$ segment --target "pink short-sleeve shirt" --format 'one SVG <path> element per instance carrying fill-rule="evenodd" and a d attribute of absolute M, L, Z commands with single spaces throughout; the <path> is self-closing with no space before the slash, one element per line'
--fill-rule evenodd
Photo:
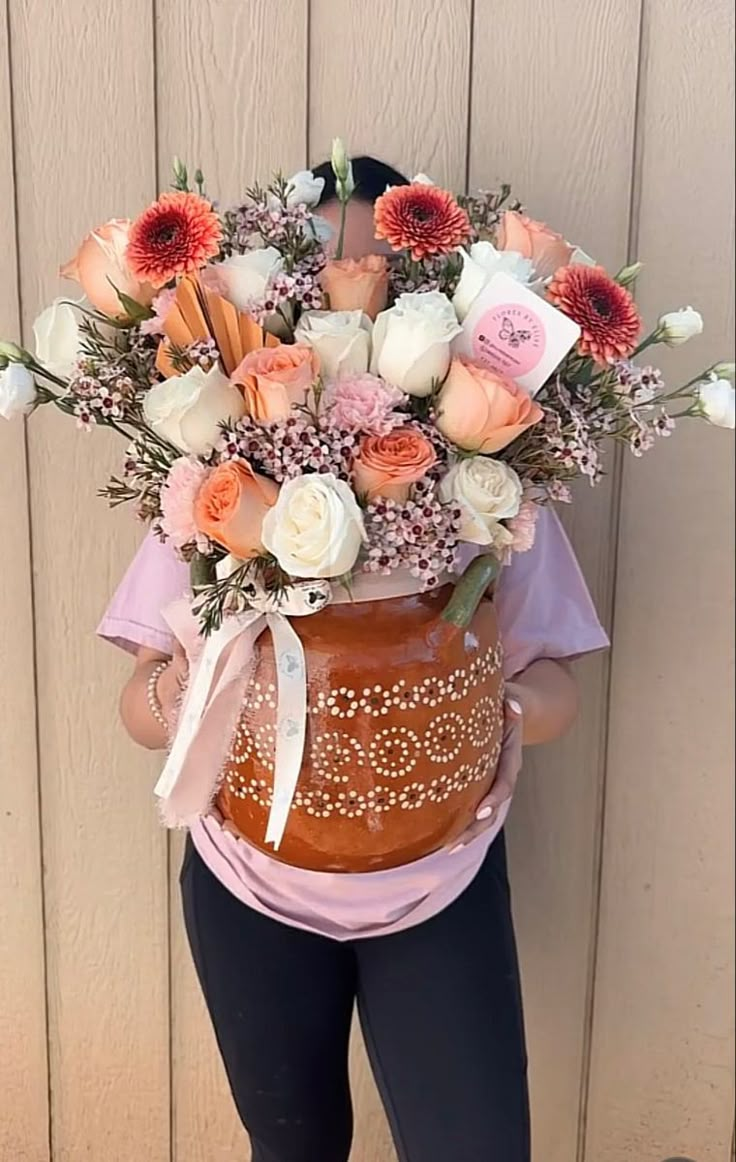
<path fill-rule="evenodd" d="M 508 812 L 508 803 L 487 831 L 458 852 L 441 851 L 398 869 L 351 875 L 313 872 L 282 864 L 222 829 L 216 813 L 200 821 L 192 830 L 193 844 L 213 874 L 242 902 L 274 919 L 339 941 L 393 933 L 431 918 L 458 897 L 475 877 Z M 549 509 L 540 510 L 534 547 L 527 553 L 515 555 L 511 565 L 503 571 L 497 587 L 496 606 L 504 652 L 504 673 L 509 679 L 540 658 L 565 659 L 605 648 L 608 644 L 574 554 L 557 516 Z M 188 570 L 168 546 L 148 536 L 123 579 L 98 629 L 101 636 L 132 652 L 143 646 L 170 653 L 172 637 L 161 613 L 168 604 L 188 591 Z"/>

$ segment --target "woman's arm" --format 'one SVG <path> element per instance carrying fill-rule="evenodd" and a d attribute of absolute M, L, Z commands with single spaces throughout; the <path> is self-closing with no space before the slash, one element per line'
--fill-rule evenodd
<path fill-rule="evenodd" d="M 507 697 L 510 703 L 516 702 L 520 709 L 522 724 L 522 742 L 523 746 L 540 744 L 552 741 L 564 735 L 574 722 L 579 706 L 577 682 L 568 663 L 549 659 L 542 659 L 532 663 L 529 667 L 507 684 Z"/>
<path fill-rule="evenodd" d="M 173 723 L 177 703 L 182 687 L 186 680 L 187 666 L 185 655 L 178 648 L 173 657 L 149 648 L 141 647 L 137 652 L 134 670 L 122 691 L 120 702 L 120 714 L 126 730 L 132 739 L 140 745 L 151 750 L 164 749 L 168 742 L 168 732 L 158 720 L 152 711 L 149 693 L 149 684 L 156 668 L 163 662 L 168 663 L 156 680 L 154 693 L 164 717 L 168 723 Z"/>

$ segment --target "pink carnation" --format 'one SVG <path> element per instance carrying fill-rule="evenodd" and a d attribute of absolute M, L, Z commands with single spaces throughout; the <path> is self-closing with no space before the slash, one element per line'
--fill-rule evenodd
<path fill-rule="evenodd" d="M 329 411 L 328 419 L 331 425 L 344 430 L 366 432 L 382 435 L 388 433 L 396 426 L 406 421 L 406 416 L 393 411 L 404 399 L 404 394 L 397 388 L 372 375 L 365 374 L 342 377 L 328 385 L 323 399 Z"/>
<path fill-rule="evenodd" d="M 194 503 L 201 487 L 209 473 L 207 468 L 191 457 L 183 457 L 176 460 L 171 466 L 167 480 L 161 492 L 161 505 L 162 513 L 161 528 L 166 537 L 170 539 L 174 547 L 179 548 L 195 540 L 199 549 L 207 548 L 208 543 L 206 537 L 199 533 L 194 520 Z"/>
<path fill-rule="evenodd" d="M 525 501 L 521 506 L 517 515 L 508 521 L 507 528 L 513 538 L 509 546 L 511 552 L 522 553 L 530 550 L 534 544 L 536 529 L 536 523 L 538 515 L 538 505 L 533 502 Z"/>
<path fill-rule="evenodd" d="M 146 335 L 157 334 L 164 334 L 164 326 L 167 316 L 174 304 L 176 296 L 176 288 L 166 288 L 158 293 L 152 301 L 152 308 L 155 313 L 154 317 L 146 320 L 141 325 L 141 332 Z"/>

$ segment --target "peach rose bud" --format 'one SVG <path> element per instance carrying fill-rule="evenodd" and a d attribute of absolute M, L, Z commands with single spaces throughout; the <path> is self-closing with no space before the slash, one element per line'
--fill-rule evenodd
<path fill-rule="evenodd" d="M 330 301 L 330 309 L 334 311 L 362 311 L 373 321 L 386 306 L 388 295 L 388 263 L 385 257 L 378 255 L 369 255 L 356 260 L 352 259 L 334 260 L 328 262 L 321 276 L 321 284 Z"/>
<path fill-rule="evenodd" d="M 88 300 L 97 310 L 111 318 L 125 317 L 125 311 L 118 296 L 118 290 L 142 306 L 149 306 L 156 292 L 151 285 L 136 279 L 125 260 L 131 222 L 126 219 L 112 219 L 86 236 L 74 257 L 59 270 L 60 277 L 73 279 L 80 284 Z"/>
<path fill-rule="evenodd" d="M 305 403 L 309 390 L 319 377 L 319 359 L 311 347 L 304 345 L 282 345 L 271 348 L 262 348 L 248 354 L 232 374 L 231 381 L 241 387 L 248 415 L 261 424 L 287 419 L 293 406 Z"/>
<path fill-rule="evenodd" d="M 194 518 L 197 529 L 239 559 L 253 558 L 264 552 L 261 538 L 263 519 L 278 498 L 279 488 L 275 482 L 254 472 L 248 463 L 241 461 L 229 461 L 221 464 L 213 470 L 199 490 L 194 505 Z"/>
<path fill-rule="evenodd" d="M 379 496 L 402 503 L 408 498 L 411 485 L 423 478 L 436 462 L 436 453 L 429 441 L 417 431 L 409 427 L 402 427 L 383 435 L 368 435 L 363 438 L 355 461 L 353 482 L 355 491 L 371 500 Z"/>
<path fill-rule="evenodd" d="M 498 250 L 515 252 L 532 261 L 536 278 L 549 278 L 557 269 L 570 263 L 574 250 L 561 235 L 551 230 L 544 224 L 514 211 L 508 211 L 503 214 L 496 237 L 496 245 Z"/>
<path fill-rule="evenodd" d="M 498 452 L 543 418 L 543 411 L 516 382 L 500 373 L 478 367 L 461 358 L 454 358 L 439 396 L 437 426 L 446 438 L 463 450 L 488 454 Z"/>

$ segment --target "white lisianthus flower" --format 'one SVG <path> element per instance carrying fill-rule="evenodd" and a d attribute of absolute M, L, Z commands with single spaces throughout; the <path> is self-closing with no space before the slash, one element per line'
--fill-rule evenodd
<path fill-rule="evenodd" d="M 693 337 L 703 332 L 703 319 L 698 311 L 689 306 L 688 307 L 662 315 L 658 321 L 657 328 L 657 338 L 669 346 L 677 346 L 683 344 Z"/>
<path fill-rule="evenodd" d="M 507 530 L 499 528 L 499 523 L 517 515 L 521 506 L 523 488 L 518 474 L 504 462 L 481 456 L 476 456 L 459 462 L 451 468 L 440 484 L 440 496 L 443 501 L 455 501 L 460 504 L 464 514 L 460 535 L 461 540 L 481 545 L 503 546 L 511 540 L 511 535 L 505 536 Z"/>
<path fill-rule="evenodd" d="M 712 367 L 711 372 L 718 379 L 725 379 L 733 382 L 736 375 L 736 363 L 732 362 L 720 362 Z"/>
<path fill-rule="evenodd" d="M 714 377 L 701 383 L 697 389 L 699 412 L 713 425 L 734 430 L 736 407 L 736 390 L 731 382 L 727 379 Z"/>
<path fill-rule="evenodd" d="M 262 529 L 262 542 L 266 549 L 273 554 L 281 568 L 293 577 L 310 578 L 326 578 L 342 576 L 353 568 L 365 537 L 362 513 L 350 486 L 330 473 L 313 473 L 293 478 L 283 483 L 276 503 L 265 516 Z"/>
<path fill-rule="evenodd" d="M 6 368 L 0 371 L 0 416 L 8 420 L 30 413 L 36 398 L 36 389 L 33 375 L 25 365 L 15 362 L 9 364 Z"/>
<path fill-rule="evenodd" d="M 36 359 L 48 370 L 61 378 L 68 379 L 72 372 L 79 356 L 81 341 L 81 335 L 77 314 L 70 302 L 58 298 L 39 315 L 33 325 Z"/>
<path fill-rule="evenodd" d="M 296 173 L 287 181 L 286 190 L 286 197 L 287 205 L 291 207 L 301 204 L 311 207 L 318 204 L 323 193 L 325 182 L 323 178 L 316 178 L 311 170 L 304 170 Z"/>
<path fill-rule="evenodd" d="M 345 374 L 362 375 L 369 369 L 372 325 L 369 318 L 361 311 L 310 311 L 303 314 L 295 330 L 295 340 L 297 344 L 305 344 L 313 348 L 319 357 L 321 373 L 324 379 L 333 379 Z"/>
<path fill-rule="evenodd" d="M 489 241 L 480 241 L 472 245 L 469 252 L 461 248 L 463 268 L 452 302 L 460 322 L 465 319 L 474 301 L 496 273 L 504 272 L 522 283 L 528 283 L 532 277 L 533 263 L 516 251 L 498 251 Z"/>
<path fill-rule="evenodd" d="M 198 365 L 183 375 L 170 378 L 150 388 L 143 401 L 143 413 L 148 424 L 161 436 L 183 452 L 194 455 L 203 455 L 211 451 L 220 437 L 220 423 L 241 417 L 245 411 L 244 399 L 238 389 L 215 365 L 207 373 Z"/>
<path fill-rule="evenodd" d="M 279 251 L 274 247 L 265 247 L 229 257 L 213 268 L 217 286 L 221 294 L 240 311 L 247 312 L 254 301 L 261 301 L 265 296 L 269 281 L 283 269 L 283 259 Z"/>
<path fill-rule="evenodd" d="M 417 397 L 429 396 L 434 383 L 444 380 L 451 361 L 450 343 L 462 332 L 454 308 L 446 295 L 438 291 L 423 293 L 407 293 L 400 295 L 394 306 L 378 315 L 373 329 L 373 353 L 371 371 L 408 394 Z"/>

